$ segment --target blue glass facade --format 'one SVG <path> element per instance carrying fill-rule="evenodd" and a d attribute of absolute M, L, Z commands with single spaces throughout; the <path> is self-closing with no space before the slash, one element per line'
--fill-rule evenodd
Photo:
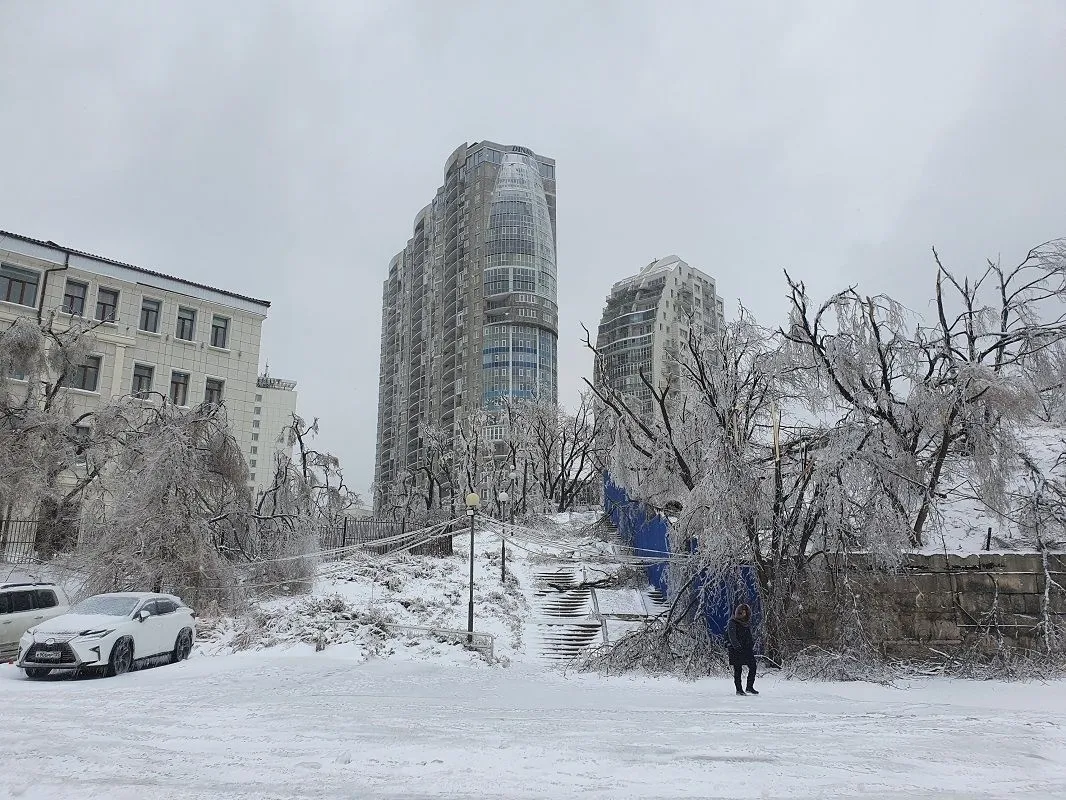
<path fill-rule="evenodd" d="M 495 308 L 505 314 L 505 321 L 485 325 L 483 333 L 482 360 L 483 402 L 490 409 L 500 397 L 545 397 L 554 402 L 557 396 L 557 282 L 555 242 L 549 209 L 543 185 L 541 165 L 532 157 L 521 153 L 505 153 L 503 157 L 492 197 L 485 240 L 484 293 L 487 302 L 507 296 L 495 303 Z"/>

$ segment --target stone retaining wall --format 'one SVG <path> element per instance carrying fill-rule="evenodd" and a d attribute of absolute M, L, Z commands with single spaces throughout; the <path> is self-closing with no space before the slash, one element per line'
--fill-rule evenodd
<path fill-rule="evenodd" d="M 929 658 L 972 642 L 985 650 L 994 649 L 1000 635 L 1010 644 L 1023 649 L 1038 649 L 1044 645 L 1038 627 L 1041 620 L 1047 581 L 1040 554 L 979 554 L 967 556 L 908 554 L 900 572 L 891 574 L 869 570 L 852 570 L 853 580 L 847 587 L 831 579 L 827 572 L 815 570 L 802 590 L 803 605 L 794 617 L 793 637 L 804 644 L 833 641 L 837 634 L 836 608 L 841 596 L 858 595 L 861 619 L 871 639 L 880 642 L 887 655 L 906 658 Z M 1048 596 L 1053 619 L 1066 623 L 1066 593 L 1052 585 Z M 1048 573 L 1053 581 L 1066 588 L 1066 555 L 1048 555 Z"/>

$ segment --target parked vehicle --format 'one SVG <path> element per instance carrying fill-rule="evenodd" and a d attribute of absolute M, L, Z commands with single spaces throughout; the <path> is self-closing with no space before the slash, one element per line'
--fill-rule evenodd
<path fill-rule="evenodd" d="M 32 628 L 21 638 L 17 665 L 32 679 L 45 677 L 53 671 L 99 671 L 109 676 L 120 675 L 153 660 L 182 661 L 190 655 L 195 637 L 194 612 L 175 596 L 155 593 L 110 593 L 90 597 L 73 607 L 69 613 L 58 616 Z"/>
<path fill-rule="evenodd" d="M 27 630 L 68 611 L 69 601 L 62 588 L 52 583 L 44 582 L 0 584 L 0 663 L 12 662 L 18 655 L 20 640 Z"/>

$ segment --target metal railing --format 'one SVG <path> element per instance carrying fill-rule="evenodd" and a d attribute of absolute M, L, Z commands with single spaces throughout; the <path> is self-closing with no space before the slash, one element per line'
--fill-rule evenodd
<path fill-rule="evenodd" d="M 0 562 L 11 564 L 26 564 L 38 561 L 37 542 L 39 524 L 37 520 L 0 519 Z"/>

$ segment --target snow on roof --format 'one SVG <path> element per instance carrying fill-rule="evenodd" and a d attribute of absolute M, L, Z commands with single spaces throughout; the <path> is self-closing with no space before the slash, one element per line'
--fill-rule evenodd
<path fill-rule="evenodd" d="M 653 262 L 643 268 L 639 274 L 639 277 L 648 277 L 662 272 L 666 272 L 680 266 L 689 266 L 678 255 L 669 255 Z"/>

